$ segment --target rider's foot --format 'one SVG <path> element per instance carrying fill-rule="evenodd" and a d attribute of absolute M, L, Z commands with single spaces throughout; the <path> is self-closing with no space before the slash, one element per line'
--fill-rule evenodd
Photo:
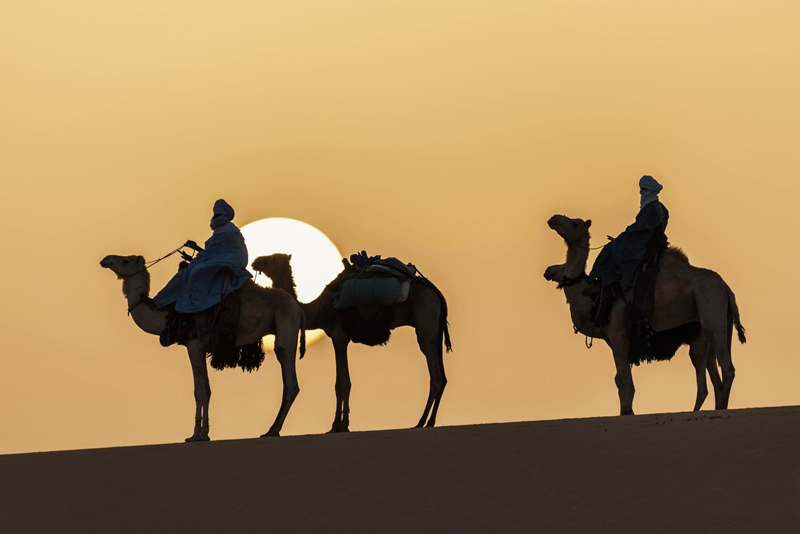
<path fill-rule="evenodd" d="M 595 296 L 601 293 L 602 289 L 600 284 L 597 281 L 590 286 L 582 291 L 582 295 L 587 296 Z"/>
<path fill-rule="evenodd" d="M 170 334 L 169 329 L 164 329 L 161 333 L 159 339 L 160 343 L 163 347 L 167 347 L 175 343 L 176 341 Z"/>

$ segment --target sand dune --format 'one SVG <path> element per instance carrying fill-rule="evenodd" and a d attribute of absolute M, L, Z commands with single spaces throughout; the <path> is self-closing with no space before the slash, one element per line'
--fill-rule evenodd
<path fill-rule="evenodd" d="M 549 421 L 210 442 L 0 456 L 0 533 L 42 532 L 349 532 L 605 532 L 800 533 L 800 406 L 722 411 Z"/>

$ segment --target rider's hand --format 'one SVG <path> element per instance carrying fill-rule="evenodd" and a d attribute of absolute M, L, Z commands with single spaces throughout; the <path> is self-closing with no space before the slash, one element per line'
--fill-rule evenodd
<path fill-rule="evenodd" d="M 185 244 L 183 245 L 186 247 L 191 248 L 200 253 L 203 249 L 197 245 L 197 243 L 192 240 L 187 240 Z"/>

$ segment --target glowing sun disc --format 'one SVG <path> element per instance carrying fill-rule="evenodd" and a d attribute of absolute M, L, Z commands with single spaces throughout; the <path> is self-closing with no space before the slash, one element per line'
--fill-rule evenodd
<path fill-rule="evenodd" d="M 256 257 L 278 253 L 283 253 L 292 255 L 290 262 L 295 280 L 299 302 L 309 302 L 315 299 L 329 282 L 337 276 L 343 268 L 339 251 L 330 239 L 322 232 L 309 224 L 293 219 L 276 217 L 258 220 L 243 226 L 241 231 L 245 239 L 248 251 L 248 270 L 254 275 L 256 283 L 265 287 L 271 287 L 271 281 L 264 274 L 254 272 L 250 265 Z M 308 346 L 324 336 L 323 330 L 308 330 L 306 334 L 306 342 Z M 274 345 L 274 335 L 264 337 L 264 348 L 271 350 Z"/>

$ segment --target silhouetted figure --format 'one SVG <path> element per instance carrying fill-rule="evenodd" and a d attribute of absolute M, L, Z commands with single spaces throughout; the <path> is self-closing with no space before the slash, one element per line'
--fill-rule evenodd
<path fill-rule="evenodd" d="M 660 289 L 655 292 L 654 312 L 651 317 L 651 328 L 659 334 L 679 327 L 683 343 L 693 343 L 685 335 L 688 328 L 708 339 L 706 359 L 707 365 L 720 366 L 722 374 L 716 409 L 727 409 L 735 371 L 731 358 L 731 345 L 734 326 L 741 344 L 747 341 L 734 296 L 730 288 L 716 272 L 691 265 L 686 255 L 672 246 L 660 254 L 658 284 Z M 632 322 L 626 313 L 633 289 L 629 288 L 614 301 L 607 321 L 598 325 L 593 308 L 593 300 L 586 295 L 590 282 L 585 274 L 585 270 L 590 248 L 590 234 L 591 220 L 572 219 L 562 215 L 555 215 L 548 220 L 548 225 L 562 237 L 567 245 L 567 259 L 560 279 L 570 310 L 570 315 L 575 331 L 605 340 L 612 349 L 617 372 L 615 379 L 619 394 L 621 414 L 633 414 L 632 405 L 635 391 L 631 371 L 630 348 L 632 344 Z M 699 331 L 691 323 L 699 323 Z M 555 272 L 549 271 L 548 276 L 553 277 Z"/>
<path fill-rule="evenodd" d="M 278 436 L 289 410 L 299 392 L 295 363 L 298 346 L 301 358 L 305 351 L 305 331 L 303 327 L 303 311 L 292 296 L 281 290 L 257 286 L 252 280 L 248 280 L 234 293 L 239 324 L 235 333 L 238 350 L 232 359 L 219 359 L 214 352 L 212 324 L 216 318 L 217 307 L 187 315 L 196 326 L 196 335 L 181 343 L 185 345 L 190 359 L 194 381 L 195 417 L 194 434 L 185 441 L 207 441 L 209 437 L 209 423 L 208 412 L 211 391 L 207 369 L 208 362 L 216 369 L 237 367 L 247 371 L 256 371 L 264 360 L 262 338 L 267 335 L 275 335 L 274 352 L 280 364 L 283 386 L 282 401 L 274 422 L 265 435 Z M 114 272 L 122 281 L 122 287 L 127 303 L 128 314 L 139 328 L 151 335 L 161 335 L 170 312 L 151 305 L 149 297 L 150 275 L 144 257 L 137 255 L 126 256 L 110 255 L 101 260 L 100 265 Z"/>
<path fill-rule="evenodd" d="M 246 270 L 248 254 L 244 238 L 236 225 L 231 222 L 235 214 L 233 208 L 222 198 L 214 203 L 213 216 L 209 224 L 214 233 L 205 243 L 205 250 L 199 247 L 191 240 L 186 245 L 200 252 L 187 266 L 179 271 L 153 299 L 156 308 L 164 308 L 174 304 L 174 311 L 178 314 L 193 314 L 210 308 L 219 304 L 234 291 L 240 288 L 252 275 Z M 211 343 L 215 345 L 221 344 L 222 351 L 232 350 L 235 345 L 235 339 L 230 339 L 236 330 L 239 306 L 229 300 L 220 307 L 216 323 L 220 327 L 213 337 L 220 336 Z M 168 346 L 177 341 L 182 341 L 183 334 L 176 332 L 175 322 L 182 323 L 182 319 L 174 315 L 161 338 L 162 345 Z"/>
<path fill-rule="evenodd" d="M 659 201 L 658 196 L 663 187 L 651 176 L 645 175 L 639 181 L 641 198 L 640 209 L 633 224 L 604 247 L 596 259 L 589 276 L 590 280 L 599 282 L 599 286 L 594 290 L 599 292 L 599 287 L 604 288 L 618 282 L 622 289 L 626 289 L 632 282 L 639 266 L 645 261 L 667 247 L 668 243 L 665 231 L 668 223 L 669 213 L 666 207 Z"/>
<path fill-rule="evenodd" d="M 363 253 L 351 256 L 352 265 L 345 260 L 345 268 L 322 292 L 313 302 L 300 304 L 304 312 L 308 329 L 323 329 L 334 345 L 336 363 L 336 377 L 335 388 L 337 404 L 331 432 L 349 432 L 349 405 L 351 385 L 348 363 L 348 346 L 351 341 L 372 346 L 385 344 L 389 339 L 391 330 L 401 326 L 414 327 L 418 345 L 427 360 L 430 387 L 427 403 L 417 426 L 434 427 L 443 392 L 447 383 L 443 362 L 443 351 L 452 349 L 447 320 L 448 310 L 445 298 L 435 285 L 421 275 L 411 264 L 407 265 L 391 257 L 380 261 L 380 256 L 370 257 Z M 360 305 L 343 309 L 337 307 L 337 300 L 344 292 L 348 282 L 361 281 L 378 282 L 387 277 L 396 278 L 406 285 L 406 296 L 388 305 Z M 289 255 L 279 253 L 255 258 L 251 268 L 268 276 L 276 289 L 281 289 L 297 298 Z"/>
<path fill-rule="evenodd" d="M 655 334 L 653 338 L 653 346 L 654 360 L 661 361 L 670 360 L 681 346 L 685 344 L 689 345 L 689 355 L 696 372 L 697 389 L 694 411 L 700 410 L 708 394 L 707 382 L 704 374 L 706 369 L 714 388 L 716 406 L 720 405 L 722 398 L 722 384 L 717 367 L 714 363 L 714 353 L 711 349 L 709 335 L 705 332 L 697 332 L 700 327 L 699 323 L 692 322 L 680 327 Z M 557 282 L 559 290 L 563 290 L 567 284 L 574 285 L 586 282 L 582 277 L 573 281 L 565 279 L 566 264 L 550 265 L 544 273 L 545 280 Z M 588 337 L 606 340 L 606 332 L 604 328 L 596 325 L 593 321 L 580 321 L 584 324 L 584 331 Z"/>

